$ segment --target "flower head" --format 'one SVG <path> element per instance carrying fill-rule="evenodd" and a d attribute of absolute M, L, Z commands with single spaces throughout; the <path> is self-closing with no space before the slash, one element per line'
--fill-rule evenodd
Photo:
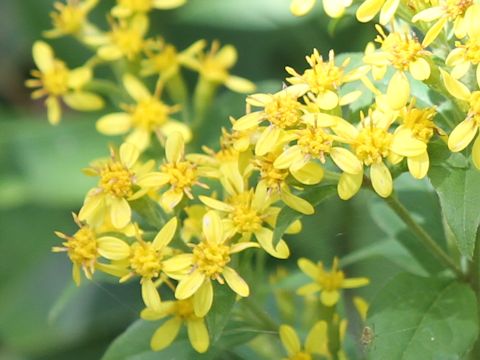
<path fill-rule="evenodd" d="M 80 33 L 88 27 L 87 16 L 90 11 L 97 5 L 98 0 L 86 0 L 82 1 L 74 0 L 67 0 L 65 4 L 61 2 L 55 2 L 54 5 L 55 10 L 50 15 L 52 19 L 53 29 L 44 32 L 44 36 L 50 38 L 55 38 L 68 35 L 76 35 Z"/>
<path fill-rule="evenodd" d="M 368 22 L 374 18 L 380 12 L 380 24 L 385 25 L 392 19 L 400 3 L 400 0 L 364 0 L 363 2 L 357 10 L 356 15 L 357 19 L 361 22 Z"/>
<path fill-rule="evenodd" d="M 134 144 L 141 152 L 149 146 L 151 139 L 152 133 L 160 137 L 165 138 L 174 132 L 181 132 L 186 141 L 189 141 L 191 137 L 191 130 L 184 124 L 171 118 L 170 115 L 178 110 L 178 106 L 168 106 L 159 99 L 160 95 L 159 91 L 152 95 L 141 81 L 130 74 L 126 74 L 123 78 L 123 84 L 129 95 L 137 102 L 134 104 L 123 105 L 125 112 L 112 113 L 104 116 L 98 120 L 96 126 L 98 131 L 104 134 L 111 135 L 116 135 L 125 133 L 131 131 L 125 141 Z"/>
<path fill-rule="evenodd" d="M 102 98 L 93 93 L 82 90 L 82 87 L 88 83 L 92 76 L 91 69 L 86 67 L 80 67 L 73 70 L 69 69 L 64 62 L 54 57 L 53 49 L 46 43 L 42 41 L 36 41 L 33 46 L 33 59 L 39 70 L 33 70 L 32 74 L 35 79 L 30 79 L 26 81 L 26 87 L 37 88 L 32 94 L 32 98 L 36 99 L 47 96 L 45 103 L 48 113 L 48 119 L 51 124 L 58 124 L 61 119 L 61 108 L 59 99 L 61 99 L 71 108 L 82 111 L 91 111 L 100 109 L 104 106 L 104 102 Z"/>
<path fill-rule="evenodd" d="M 154 310 L 148 307 L 141 312 L 141 318 L 145 320 L 152 321 L 168 318 L 153 334 L 150 342 L 151 348 L 155 351 L 159 351 L 169 346 L 175 339 L 178 335 L 182 324 L 186 325 L 188 333 L 188 337 L 193 348 L 200 353 L 207 351 L 209 344 L 209 336 L 205 321 L 204 316 L 197 316 L 194 311 L 194 306 L 192 297 L 184 300 L 168 301 L 162 302 L 158 310 Z"/>
<path fill-rule="evenodd" d="M 167 10 L 176 8 L 181 6 L 185 4 L 186 0 L 117 0 L 117 4 L 112 10 L 112 15 L 121 18 L 129 17 L 138 14 L 145 14 L 149 12 L 154 9 Z"/>
<path fill-rule="evenodd" d="M 297 334 L 291 326 L 287 325 L 281 325 L 279 329 L 279 333 L 282 344 L 286 351 L 288 357 L 282 360 L 312 360 L 315 355 L 329 356 L 328 345 L 327 321 L 318 321 L 310 330 L 305 341 L 305 345 L 303 348 Z"/>
<path fill-rule="evenodd" d="M 339 262 L 338 258 L 334 258 L 332 267 L 330 271 L 325 270 L 323 264 L 320 262 L 316 264 L 305 258 L 298 259 L 298 265 L 302 271 L 314 281 L 297 289 L 297 293 L 301 295 L 308 295 L 320 292 L 320 299 L 325 306 L 333 306 L 340 300 L 340 290 L 345 289 L 361 287 L 366 285 L 370 282 L 368 278 L 346 278 L 344 272 L 339 269 Z"/>

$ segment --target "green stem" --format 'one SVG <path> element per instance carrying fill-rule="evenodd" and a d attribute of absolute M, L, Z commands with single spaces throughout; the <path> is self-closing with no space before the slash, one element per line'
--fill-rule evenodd
<path fill-rule="evenodd" d="M 425 247 L 429 249 L 435 257 L 447 267 L 451 269 L 459 278 L 464 279 L 465 276 L 458 266 L 453 261 L 450 257 L 432 238 L 421 226 L 414 221 L 409 212 L 394 195 L 384 199 L 389 206 L 403 221 L 416 236 L 421 240 Z"/>
<path fill-rule="evenodd" d="M 166 88 L 170 96 L 174 102 L 182 106 L 182 115 L 183 121 L 187 123 L 191 121 L 190 116 L 190 112 L 188 100 L 189 96 L 187 86 L 181 73 L 177 72 L 176 74 L 169 78 L 166 84 Z"/>
<path fill-rule="evenodd" d="M 259 307 L 257 303 L 250 298 L 245 298 L 241 303 L 249 310 L 254 317 L 257 323 L 261 324 L 262 330 L 266 330 L 276 332 L 278 333 L 279 325 L 274 322 L 264 310 Z"/>
<path fill-rule="evenodd" d="M 218 85 L 208 80 L 205 77 L 201 76 L 198 79 L 193 98 L 193 105 L 194 115 L 193 120 L 191 126 L 193 131 L 197 130 L 203 123 L 213 101 Z"/>

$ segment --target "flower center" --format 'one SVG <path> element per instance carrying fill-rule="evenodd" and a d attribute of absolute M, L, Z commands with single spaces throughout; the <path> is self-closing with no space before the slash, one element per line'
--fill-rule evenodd
<path fill-rule="evenodd" d="M 120 6 L 128 8 L 134 12 L 148 12 L 152 7 L 152 1 L 150 0 L 118 0 Z"/>
<path fill-rule="evenodd" d="M 133 193 L 132 186 L 133 188 L 133 182 L 134 174 L 127 169 L 124 165 L 117 161 L 111 162 L 104 166 L 100 173 L 101 178 L 100 181 L 100 187 L 107 193 L 120 198 L 125 198 L 131 196 Z"/>
<path fill-rule="evenodd" d="M 389 60 L 393 66 L 399 70 L 404 71 L 408 70 L 410 64 L 423 55 L 423 47 L 417 39 L 407 34 L 395 33 L 391 33 L 386 38 L 378 40 L 382 45 L 382 49 L 389 54 Z"/>
<path fill-rule="evenodd" d="M 435 126 L 433 119 L 435 117 L 436 113 L 435 109 L 431 108 L 425 109 L 420 109 L 414 108 L 409 110 L 404 114 L 403 119 L 403 124 L 412 131 L 413 135 L 418 139 L 426 143 L 427 143 L 434 134 Z"/>
<path fill-rule="evenodd" d="M 157 278 L 160 274 L 162 266 L 162 254 L 157 250 L 153 247 L 152 243 L 146 242 L 137 242 L 132 245 L 131 248 L 130 266 L 134 272 L 144 278 L 152 279 L 153 278 Z"/>
<path fill-rule="evenodd" d="M 268 188 L 279 192 L 281 186 L 289 174 L 288 169 L 276 169 L 273 165 L 276 158 L 275 154 L 270 153 L 265 156 L 259 157 L 254 161 L 254 165 L 260 172 L 260 176 L 261 180 L 266 181 Z"/>
<path fill-rule="evenodd" d="M 470 98 L 470 104 L 469 117 L 473 119 L 473 122 L 474 120 L 479 127 L 480 125 L 480 91 L 476 91 L 474 92 L 473 92 Z"/>
<path fill-rule="evenodd" d="M 114 28 L 111 34 L 112 41 L 129 60 L 133 59 L 143 48 L 144 43 L 143 36 L 139 32 L 134 29 L 130 29 L 122 26 L 120 27 Z"/>
<path fill-rule="evenodd" d="M 266 104 L 264 110 L 267 116 L 268 121 L 273 124 L 283 129 L 295 126 L 300 120 L 302 114 L 300 110 L 301 105 L 294 96 L 284 95 L 282 96 L 275 96 L 273 100 Z"/>
<path fill-rule="evenodd" d="M 360 132 L 353 146 L 356 153 L 357 157 L 367 165 L 381 162 L 383 158 L 388 156 L 392 137 L 393 136 L 383 129 L 374 127 L 365 127 Z"/>
<path fill-rule="evenodd" d="M 468 8 L 473 4 L 473 0 L 447 0 L 447 2 L 444 6 L 444 10 L 449 18 L 449 20 L 454 20 L 458 17 L 463 16 Z"/>
<path fill-rule="evenodd" d="M 49 94 L 56 95 L 62 95 L 68 91 L 68 83 L 69 71 L 65 64 L 61 61 L 55 60 L 53 68 L 49 71 L 41 74 L 41 79 L 45 88 Z"/>
<path fill-rule="evenodd" d="M 234 207 L 234 209 L 229 215 L 238 233 L 249 233 L 257 231 L 261 228 L 262 221 L 261 217 L 256 210 L 252 206 L 253 194 L 252 190 L 247 192 L 244 192 L 237 195 L 233 196 L 229 199 L 228 203 Z"/>
<path fill-rule="evenodd" d="M 460 45 L 457 47 L 463 47 L 465 50 L 465 60 L 473 64 L 479 64 L 480 62 L 480 44 L 478 40 L 476 39 L 469 39 L 466 43 L 465 45 Z"/>
<path fill-rule="evenodd" d="M 318 284 L 322 287 L 323 290 L 330 291 L 336 290 L 342 287 L 342 283 L 343 283 L 345 277 L 343 271 L 333 271 L 329 272 L 325 271 L 320 271 L 320 272 L 317 279 Z"/>
<path fill-rule="evenodd" d="M 161 172 L 168 174 L 170 178 L 169 183 L 175 188 L 181 190 L 192 187 L 195 183 L 197 179 L 197 173 L 195 165 L 188 161 L 180 161 L 173 163 L 166 163 L 161 166 Z"/>
<path fill-rule="evenodd" d="M 164 124 L 166 122 L 169 112 L 169 107 L 158 100 L 154 98 L 151 98 L 140 101 L 136 106 L 132 108 L 132 114 L 133 122 L 136 126 L 151 130 L 157 126 Z"/>
<path fill-rule="evenodd" d="M 161 72 L 165 71 L 178 64 L 177 56 L 177 52 L 174 46 L 170 45 L 166 45 L 162 52 L 156 55 L 151 59 L 157 72 Z"/>
<path fill-rule="evenodd" d="M 85 19 L 85 12 L 82 8 L 77 5 L 70 3 L 66 5 L 57 1 L 54 6 L 58 12 L 52 12 L 50 15 L 52 19 L 53 24 L 55 28 L 60 30 L 63 34 L 72 34 L 78 32 L 81 28 L 82 24 Z"/>
<path fill-rule="evenodd" d="M 179 317 L 184 320 L 187 320 L 197 318 L 194 313 L 193 302 L 189 299 L 185 300 L 177 300 L 176 303 L 175 310 L 175 314 Z"/>
<path fill-rule="evenodd" d="M 213 279 L 223 272 L 224 267 L 230 262 L 230 258 L 229 253 L 230 249 L 227 245 L 211 242 L 203 241 L 195 246 L 193 250 L 194 263 L 199 270 L 207 276 Z"/>
<path fill-rule="evenodd" d="M 343 82 L 344 71 L 342 67 L 337 67 L 334 63 L 333 55 L 328 62 L 324 62 L 320 56 L 316 51 L 308 60 L 312 68 L 305 71 L 303 76 L 310 87 L 311 91 L 317 94 L 322 93 L 328 90 L 336 90 Z"/>
<path fill-rule="evenodd" d="M 332 136 L 324 131 L 323 129 L 316 127 L 308 127 L 298 131 L 299 137 L 297 143 L 301 148 L 303 153 L 315 157 L 319 158 L 324 162 L 324 154 L 330 152 L 332 146 L 333 140 Z"/>
<path fill-rule="evenodd" d="M 66 246 L 68 250 L 68 254 L 72 262 L 81 264 L 89 266 L 94 263 L 98 255 L 97 250 L 97 243 L 95 233 L 91 228 L 87 226 L 82 226 L 73 236 L 68 238 Z"/>

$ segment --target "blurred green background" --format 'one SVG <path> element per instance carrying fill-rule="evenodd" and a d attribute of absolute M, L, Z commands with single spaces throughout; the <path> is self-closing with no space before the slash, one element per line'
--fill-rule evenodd
<path fill-rule="evenodd" d="M 79 209 L 86 191 L 93 183 L 79 171 L 93 159 L 105 155 L 109 139 L 96 133 L 94 123 L 101 114 L 78 114 L 66 111 L 61 124 L 55 128 L 48 125 L 42 102 L 32 102 L 23 83 L 34 66 L 31 57 L 31 45 L 50 24 L 49 14 L 53 2 L 49 0 L 1 0 L 0 5 L 0 289 L 0 360 L 38 359 L 99 359 L 110 342 L 136 318 L 141 305 L 140 293 L 134 285 L 121 286 L 95 281 L 77 288 L 72 284 L 70 265 L 65 256 L 51 253 L 50 248 L 60 242 L 53 234 L 54 229 L 70 234 L 75 231 L 70 213 Z M 234 44 L 239 52 L 239 62 L 232 72 L 255 81 L 261 89 L 275 91 L 281 88 L 285 64 L 300 70 L 305 68 L 305 57 L 315 46 L 325 55 L 331 47 L 338 53 L 360 51 L 373 35 L 373 24 L 360 25 L 350 16 L 334 22 L 325 17 L 319 2 L 312 13 L 302 18 L 296 18 L 288 12 L 289 0 L 189 0 L 186 6 L 177 10 L 153 13 L 151 34 L 160 34 L 181 49 L 200 38 Z M 399 222 L 395 228 L 385 225 L 390 213 L 369 194 L 363 194 L 348 203 L 333 199 L 321 205 L 315 215 L 305 219 L 305 232 L 289 238 L 294 254 L 291 260 L 280 264 L 294 268 L 296 259 L 301 256 L 330 262 L 334 255 L 343 256 L 347 274 L 372 277 L 372 284 L 359 292 L 368 299 L 394 274 L 404 268 L 419 273 L 438 270 L 434 262 L 421 266 L 410 259 L 406 251 L 412 242 Z M 220 133 L 220 126 L 227 124 L 228 115 L 240 116 L 244 108 L 244 96 L 222 90 L 209 117 L 203 142 L 214 146 Z M 72 67 L 80 64 L 90 55 L 71 39 L 50 40 L 57 54 Z M 436 201 L 431 193 L 420 193 L 423 183 L 412 189 L 409 181 L 400 181 L 404 198 L 412 204 L 423 195 L 425 203 Z M 114 0 L 104 0 L 93 18 L 104 24 L 103 10 L 113 6 Z M 426 205 L 424 220 L 433 228 L 438 226 Z M 352 330 L 352 343 L 359 339 L 359 325 Z M 395 236 L 403 242 L 403 246 L 392 240 Z M 272 267 L 281 263 L 270 261 Z"/>

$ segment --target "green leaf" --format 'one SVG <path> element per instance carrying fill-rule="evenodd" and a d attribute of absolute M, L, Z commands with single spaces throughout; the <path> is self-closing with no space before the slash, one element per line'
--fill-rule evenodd
<path fill-rule="evenodd" d="M 458 249 L 462 255 L 470 257 L 474 254 L 475 241 L 480 221 L 480 194 L 479 190 L 480 178 L 480 171 L 472 169 L 449 166 L 446 164 L 441 166 L 432 166 L 429 172 L 429 177 L 439 197 L 445 219 L 447 224 L 455 236 Z"/>
<path fill-rule="evenodd" d="M 230 318 L 231 313 L 236 301 L 236 294 L 226 285 L 220 285 L 214 282 L 214 296 L 213 305 L 206 318 L 212 345 L 216 343 L 220 338 Z"/>
<path fill-rule="evenodd" d="M 461 359 L 469 351 L 478 335 L 478 320 L 476 300 L 474 292 L 465 284 L 448 279 L 428 278 L 402 273 L 393 278 L 379 293 L 373 301 L 369 309 L 367 323 L 374 332 L 374 336 L 369 347 L 370 352 L 369 359 L 393 359 L 397 360 L 408 359 Z"/>
<path fill-rule="evenodd" d="M 279 213 L 273 234 L 273 242 L 274 246 L 278 243 L 285 232 L 290 225 L 295 221 L 299 219 L 304 215 L 286 206 Z M 336 193 L 336 186 L 329 184 L 327 185 L 323 185 L 311 188 L 301 194 L 301 197 L 306 199 L 314 206 L 316 206 L 331 196 Z"/>

